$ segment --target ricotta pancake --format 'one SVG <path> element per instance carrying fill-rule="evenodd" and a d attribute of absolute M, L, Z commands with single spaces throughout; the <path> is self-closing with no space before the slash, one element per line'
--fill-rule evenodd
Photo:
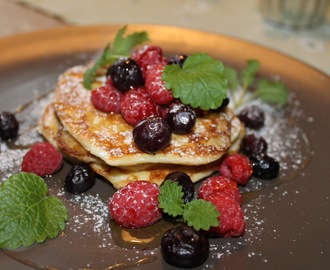
<path fill-rule="evenodd" d="M 68 70 L 63 74 L 59 78 L 54 98 L 54 108 L 61 124 L 70 134 L 74 138 L 80 143 L 85 150 L 104 161 L 108 165 L 117 167 L 130 166 L 142 164 L 159 164 L 200 165 L 211 163 L 219 159 L 227 152 L 231 145 L 231 125 L 227 118 L 229 116 L 222 112 L 208 114 L 203 117 L 197 117 L 194 129 L 188 135 L 181 135 L 173 134 L 171 144 L 163 150 L 153 154 L 146 153 L 138 149 L 134 144 L 132 133 L 133 127 L 127 123 L 120 114 L 115 114 L 105 113 L 95 108 L 90 100 L 91 91 L 87 90 L 83 85 L 83 79 L 86 66 L 77 66 Z"/>
<path fill-rule="evenodd" d="M 121 167 L 116 167 L 108 165 L 102 160 L 92 155 L 63 127 L 56 114 L 52 102 L 45 109 L 39 124 L 39 129 L 40 131 L 46 139 L 59 149 L 66 159 L 72 162 L 88 162 L 94 171 L 106 179 L 117 189 L 127 185 L 130 181 L 145 180 L 160 185 L 164 179 L 170 172 L 177 171 L 182 171 L 188 174 L 194 183 L 210 175 L 217 170 L 218 162 L 197 166 L 193 166 L 166 164 L 144 164 Z M 233 113 L 227 113 L 226 115 L 231 124 L 231 139 L 233 143 L 229 151 L 234 152 L 238 150 L 233 146 L 239 145 L 241 138 L 244 134 L 244 127 L 238 119 Z"/>

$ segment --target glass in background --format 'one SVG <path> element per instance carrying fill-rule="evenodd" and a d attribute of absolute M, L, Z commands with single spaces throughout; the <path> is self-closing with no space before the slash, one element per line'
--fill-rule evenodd
<path fill-rule="evenodd" d="M 262 14 L 266 20 L 273 24 L 283 27 L 294 29 L 300 29 L 311 28 L 319 26 L 325 20 L 330 4 L 330 0 L 260 0 L 260 9 Z"/>

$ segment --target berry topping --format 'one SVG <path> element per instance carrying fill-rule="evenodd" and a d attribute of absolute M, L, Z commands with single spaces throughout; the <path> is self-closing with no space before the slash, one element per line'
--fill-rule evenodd
<path fill-rule="evenodd" d="M 139 149 L 145 152 L 150 153 L 154 153 L 163 149 L 169 145 L 172 137 L 172 135 L 170 127 L 166 121 L 160 117 L 150 117 L 138 123 L 133 130 L 133 138 L 136 145 Z"/>
<path fill-rule="evenodd" d="M 79 164 L 73 165 L 66 176 L 65 180 L 64 187 L 67 191 L 73 194 L 77 194 L 82 193 L 86 191 L 92 187 L 95 183 L 95 173 L 88 164 L 82 163 L 84 164 Z"/>
<path fill-rule="evenodd" d="M 120 106 L 122 95 L 122 93 L 115 88 L 112 84 L 108 83 L 106 85 L 95 89 L 91 92 L 91 100 L 93 104 L 96 108 L 105 112 L 114 113 L 119 113 L 120 111 Z"/>
<path fill-rule="evenodd" d="M 131 57 L 133 59 L 138 63 L 142 70 L 142 71 L 144 75 L 150 65 L 162 64 L 164 65 L 167 64 L 167 59 L 163 56 L 162 49 L 159 47 L 151 45 L 146 45 L 141 48 L 133 53 Z"/>
<path fill-rule="evenodd" d="M 53 145 L 48 142 L 38 142 L 31 147 L 28 152 L 24 155 L 21 167 L 22 171 L 34 173 L 40 176 L 44 176 L 52 174 L 59 170 L 62 166 L 63 160 L 62 156 Z"/>
<path fill-rule="evenodd" d="M 240 112 L 239 115 L 238 114 L 240 120 L 244 123 L 246 127 L 253 129 L 261 129 L 259 128 L 263 127 L 265 118 L 264 113 L 258 106 L 254 105 L 250 107 L 247 107 Z"/>
<path fill-rule="evenodd" d="M 265 154 L 261 154 L 259 155 L 250 157 L 251 160 L 253 165 L 253 176 L 254 176 L 261 179 L 270 180 L 275 178 L 278 176 L 280 167 L 278 161 L 277 161 L 273 158 Z"/>
<path fill-rule="evenodd" d="M 121 102 L 120 110 L 123 117 L 128 124 L 134 126 L 141 121 L 151 116 L 159 116 L 159 111 L 158 107 L 155 103 L 149 96 L 143 88 L 137 88 L 126 92 L 123 96 Z"/>
<path fill-rule="evenodd" d="M 231 195 L 240 205 L 242 202 L 242 198 L 236 182 L 226 177 L 217 175 L 213 175 L 215 176 L 211 176 L 204 181 L 201 185 L 198 190 L 198 198 L 205 199 L 214 193 L 223 193 L 227 195 Z"/>
<path fill-rule="evenodd" d="M 183 66 L 183 64 L 187 57 L 187 55 L 179 54 L 174 56 L 169 60 L 168 64 L 175 64 L 181 67 Z"/>
<path fill-rule="evenodd" d="M 190 132 L 193 128 L 195 124 L 196 118 L 196 114 L 194 110 L 189 106 L 182 104 L 174 104 L 169 110 L 165 117 L 166 122 L 167 121 L 171 128 L 173 133 L 182 134 L 186 134 Z"/>
<path fill-rule="evenodd" d="M 121 59 L 116 62 L 111 66 L 110 67 L 107 72 L 107 75 L 110 76 L 114 86 L 119 90 L 122 92 L 124 92 L 130 89 L 139 87 L 143 85 L 144 81 L 141 68 L 140 67 L 135 60 L 129 58 L 127 59 Z"/>
<path fill-rule="evenodd" d="M 0 137 L 4 140 L 12 139 L 13 138 L 17 136 L 19 125 L 18 121 L 16 119 L 15 115 L 9 112 L 4 112 L 0 113 Z"/>
<path fill-rule="evenodd" d="M 170 104 L 173 100 L 174 99 L 172 93 L 172 91 L 165 88 L 165 84 L 162 78 L 164 64 L 158 64 L 158 65 L 154 65 L 150 66 L 150 67 L 146 73 L 146 78 L 145 87 L 147 92 L 152 99 L 158 104 L 162 105 L 166 105 Z"/>
<path fill-rule="evenodd" d="M 239 154 L 233 154 L 228 156 L 220 163 L 219 168 L 219 174 L 230 179 L 237 182 L 238 184 L 245 185 L 251 177 L 253 172 L 253 169 L 251 161 L 245 155 Z"/>
<path fill-rule="evenodd" d="M 155 184 L 145 181 L 134 181 L 117 191 L 115 193 L 109 202 L 109 208 L 110 214 L 116 223 L 124 227 L 131 228 L 139 228 L 148 226 L 154 223 L 160 219 L 162 215 L 161 211 L 158 207 L 158 203 L 159 187 Z"/>
<path fill-rule="evenodd" d="M 193 228 L 185 225 L 178 226 L 180 227 L 169 229 L 164 235 L 161 241 L 161 252 L 163 257 L 166 262 L 172 265 L 179 267 L 190 268 L 199 266 L 205 262 L 209 255 L 209 242 L 208 238 L 203 231 L 197 231 Z"/>
<path fill-rule="evenodd" d="M 244 137 L 241 144 L 241 151 L 249 157 L 253 155 L 258 155 L 262 153 L 266 153 L 267 149 L 267 143 L 264 139 L 263 137 L 258 137 L 253 134 L 249 134 Z"/>
<path fill-rule="evenodd" d="M 193 200 L 194 198 L 195 192 L 195 188 L 190 176 L 183 172 L 178 171 L 174 171 L 166 176 L 165 179 L 166 180 L 170 180 L 174 182 L 178 182 L 179 185 L 182 186 L 182 190 L 184 194 L 183 196 L 184 202 L 185 203 L 186 203 Z M 162 185 L 164 183 L 163 181 Z"/>
<path fill-rule="evenodd" d="M 233 196 L 222 193 L 214 193 L 204 199 L 215 205 L 220 214 L 219 218 L 220 224 L 218 227 L 211 227 L 210 234 L 219 237 L 224 237 L 226 238 L 231 237 L 235 237 L 243 235 L 245 231 L 246 225 L 244 218 L 244 215 L 239 203 L 237 201 Z"/>

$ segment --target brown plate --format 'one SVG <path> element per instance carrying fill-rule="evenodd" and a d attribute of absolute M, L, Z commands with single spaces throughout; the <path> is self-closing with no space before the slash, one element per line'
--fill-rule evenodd
<path fill-rule="evenodd" d="M 302 144 L 298 154 L 291 153 L 291 162 L 297 166 L 279 179 L 261 185 L 261 191 L 245 197 L 244 209 L 247 220 L 248 229 L 243 237 L 231 239 L 212 239 L 209 261 L 197 269 L 323 269 L 330 264 L 330 198 L 329 193 L 330 185 L 328 169 L 330 158 L 330 147 L 328 138 L 330 133 L 330 80 L 329 76 L 287 56 L 260 46 L 220 35 L 193 30 L 174 27 L 143 25 L 131 25 L 129 31 L 144 30 L 148 31 L 152 43 L 161 46 L 166 54 L 206 52 L 227 64 L 239 68 L 243 67 L 247 59 L 258 59 L 262 65 L 261 76 L 279 78 L 287 84 L 294 97 L 293 107 L 300 109 L 291 120 L 302 130 L 306 144 Z M 122 232 L 112 224 L 110 230 L 103 208 L 108 198 L 114 191 L 110 184 L 100 179 L 94 187 L 84 196 L 75 197 L 62 192 L 62 183 L 68 168 L 68 163 L 60 172 L 51 177 L 46 178 L 51 193 L 60 197 L 69 205 L 70 220 L 64 234 L 52 240 L 14 251 L 1 250 L 0 255 L 0 269 L 114 269 L 118 268 L 143 269 L 178 269 L 163 262 L 157 246 L 151 241 L 146 250 L 132 249 L 132 245 L 121 242 Z M 88 61 L 112 39 L 120 26 L 108 26 L 68 27 L 5 38 L 0 41 L 0 101 L 1 111 L 7 110 L 12 111 L 53 88 L 58 75 L 70 66 Z M 159 228 L 146 232 L 123 232 L 133 238 L 148 241 L 156 235 Z M 284 136 L 279 144 L 291 143 L 293 139 Z M 89 214 L 84 210 L 90 210 L 95 206 L 93 214 Z M 0 162 L 1 172 L 4 165 Z"/>

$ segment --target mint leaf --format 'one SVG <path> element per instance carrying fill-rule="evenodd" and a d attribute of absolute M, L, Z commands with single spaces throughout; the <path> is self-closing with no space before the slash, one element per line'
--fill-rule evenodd
<path fill-rule="evenodd" d="M 164 212 L 174 217 L 175 217 L 182 214 L 183 210 L 183 206 L 184 202 L 183 197 L 184 193 L 182 191 L 182 186 L 177 183 L 170 180 L 165 180 L 164 184 L 160 186 L 160 193 L 158 197 L 159 207 L 163 209 L 163 213 Z"/>
<path fill-rule="evenodd" d="M 287 102 L 288 98 L 288 92 L 286 87 L 284 83 L 277 81 L 269 81 L 265 79 L 260 79 L 262 80 L 259 80 L 257 89 L 255 92 L 255 96 L 257 96 L 265 102 L 269 103 L 278 104 L 283 107 Z"/>
<path fill-rule="evenodd" d="M 21 246 L 29 246 L 36 242 L 42 242 L 47 238 L 54 238 L 64 229 L 67 218 L 67 211 L 65 205 L 56 197 L 47 196 L 48 189 L 46 184 L 42 178 L 34 174 L 22 172 L 13 175 L 7 180 L 2 183 L 0 190 L 0 248 L 4 248 L 15 249 Z"/>
<path fill-rule="evenodd" d="M 207 231 L 209 230 L 211 226 L 216 228 L 219 224 L 219 220 L 218 218 L 220 215 L 219 211 L 216 208 L 211 202 L 205 200 L 199 199 L 197 199 L 185 204 L 183 215 L 184 220 L 189 226 L 193 226 L 196 230 L 200 230 L 201 229 Z"/>
<path fill-rule="evenodd" d="M 84 79 L 84 85 L 86 89 L 90 89 L 91 85 L 97 74 L 97 70 L 108 65 L 112 64 L 120 58 L 124 58 L 129 57 L 134 46 L 135 46 L 149 40 L 148 34 L 144 31 L 139 32 L 135 32 L 131 34 L 124 37 L 124 34 L 128 26 L 125 26 L 119 29 L 114 39 L 112 46 L 107 45 L 103 52 L 94 65 L 94 66 L 89 69 L 85 72 Z"/>
<path fill-rule="evenodd" d="M 124 34 L 127 28 L 127 26 L 125 26 L 120 29 L 115 37 L 113 44 L 113 49 L 107 54 L 107 58 L 111 58 L 112 57 L 116 60 L 121 57 L 126 57 L 130 56 L 132 48 L 137 45 L 147 41 L 149 41 L 149 39 L 148 35 L 145 31 L 139 32 L 135 32 L 131 34 L 124 37 Z"/>
<path fill-rule="evenodd" d="M 219 107 L 227 96 L 227 90 L 228 82 L 224 74 L 224 67 L 223 63 L 210 57 L 209 55 L 201 53 L 196 53 L 188 57 L 185 61 L 182 68 L 177 65 L 168 65 L 164 67 L 163 75 L 162 77 L 165 83 L 165 87 L 172 90 L 174 97 L 180 99 L 182 103 L 192 106 L 194 108 L 200 108 L 204 110 L 215 109 Z"/>
<path fill-rule="evenodd" d="M 87 70 L 84 75 L 84 83 L 83 81 L 84 86 L 86 89 L 90 89 L 90 87 L 94 79 L 97 75 L 97 71 L 105 65 L 106 61 L 106 56 L 110 50 L 110 45 L 107 45 L 104 49 L 101 55 L 95 63 L 94 66 L 88 69 Z"/>
<path fill-rule="evenodd" d="M 253 60 L 248 60 L 247 63 L 249 65 L 242 70 L 242 74 L 243 88 L 247 88 L 252 84 L 255 79 L 256 74 L 258 71 L 260 67 L 260 65 L 259 61 L 255 60 L 251 59 Z"/>
<path fill-rule="evenodd" d="M 238 87 L 239 83 L 238 74 L 236 69 L 226 66 L 225 66 L 224 70 L 224 74 L 228 81 L 228 88 L 232 89 L 230 90 L 234 90 Z"/>

